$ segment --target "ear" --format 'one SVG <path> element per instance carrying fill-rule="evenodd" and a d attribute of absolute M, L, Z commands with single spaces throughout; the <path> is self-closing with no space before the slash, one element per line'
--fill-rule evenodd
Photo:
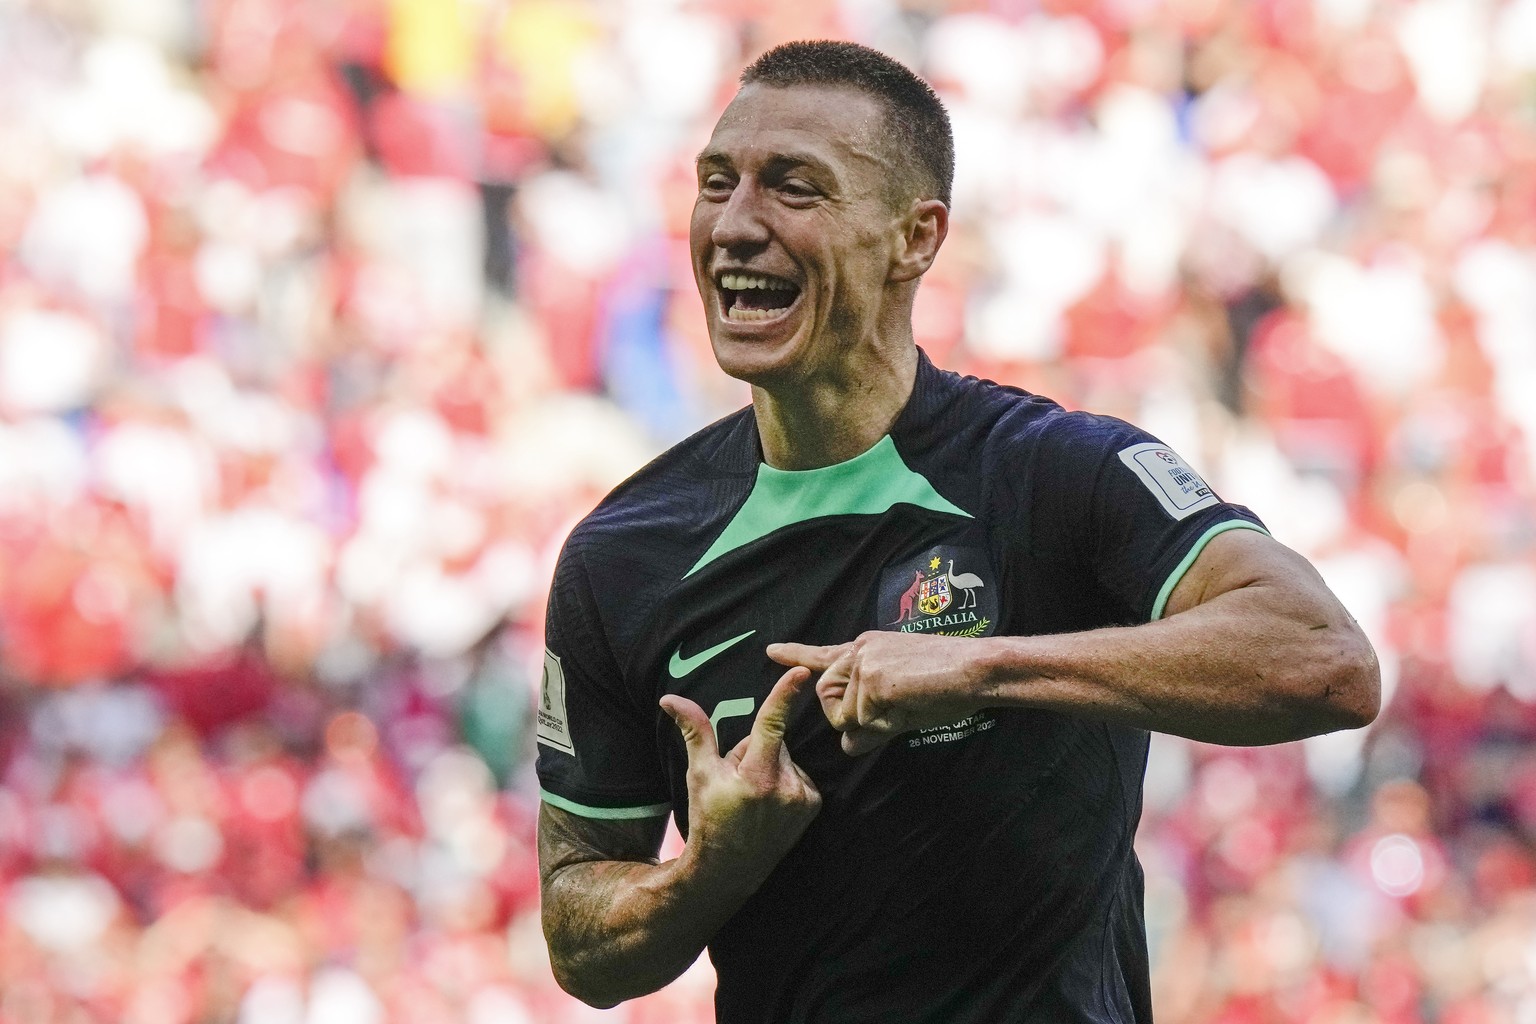
<path fill-rule="evenodd" d="M 932 264 L 947 234 L 949 218 L 949 208 L 939 199 L 915 200 L 900 222 L 901 235 L 897 242 L 889 277 L 892 282 L 911 282 L 922 276 Z"/>

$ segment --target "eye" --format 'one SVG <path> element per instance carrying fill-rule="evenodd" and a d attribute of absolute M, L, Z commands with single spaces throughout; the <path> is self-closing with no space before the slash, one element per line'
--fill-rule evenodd
<path fill-rule="evenodd" d="M 722 172 L 715 172 L 701 176 L 699 188 L 701 195 L 710 196 L 722 196 L 727 194 L 733 189 L 735 182 L 732 177 Z"/>
<path fill-rule="evenodd" d="M 818 189 L 809 183 L 799 179 L 787 179 L 779 185 L 780 192 L 792 199 L 810 199 L 818 197 L 820 193 Z"/>

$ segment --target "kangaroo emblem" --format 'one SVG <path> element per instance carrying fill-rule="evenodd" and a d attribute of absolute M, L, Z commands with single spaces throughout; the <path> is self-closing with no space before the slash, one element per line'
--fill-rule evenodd
<path fill-rule="evenodd" d="M 912 618 L 912 612 L 913 604 L 918 594 L 924 578 L 920 570 L 914 572 L 914 579 L 911 585 L 900 597 L 899 616 L 892 625 L 899 624 Z"/>

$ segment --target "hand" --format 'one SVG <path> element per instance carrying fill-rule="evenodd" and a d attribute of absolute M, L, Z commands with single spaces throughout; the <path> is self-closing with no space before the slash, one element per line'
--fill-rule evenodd
<path fill-rule="evenodd" d="M 971 654 L 977 649 L 975 640 L 870 630 L 849 643 L 825 647 L 783 642 L 767 646 L 767 655 L 781 665 L 804 667 L 820 674 L 815 689 L 830 725 L 842 734 L 841 745 L 846 754 L 859 755 L 878 748 L 895 736 L 911 730 L 945 725 L 966 717 L 986 704 Z"/>
<path fill-rule="evenodd" d="M 805 668 L 792 668 L 781 676 L 763 703 L 748 735 L 722 758 L 709 720 L 697 703 L 677 695 L 667 695 L 659 702 L 681 730 L 688 756 L 689 833 L 684 855 L 696 870 L 712 872 L 730 884 L 760 884 L 801 836 L 820 808 L 821 796 L 809 777 L 792 761 L 784 740 L 791 703 L 811 673 Z"/>

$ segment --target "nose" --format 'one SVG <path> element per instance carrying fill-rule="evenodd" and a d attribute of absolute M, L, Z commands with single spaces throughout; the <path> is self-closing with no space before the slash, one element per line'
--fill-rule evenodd
<path fill-rule="evenodd" d="M 748 178 L 739 181 L 719 211 L 711 230 L 711 241 L 718 249 L 732 250 L 761 247 L 768 241 L 769 233 L 764 214 L 762 193 Z"/>

